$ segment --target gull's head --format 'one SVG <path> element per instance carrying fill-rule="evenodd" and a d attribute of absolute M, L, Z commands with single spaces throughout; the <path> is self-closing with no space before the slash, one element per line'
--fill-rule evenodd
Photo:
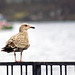
<path fill-rule="evenodd" d="M 27 31 L 25 30 L 31 29 L 29 28 L 35 29 L 35 27 L 28 25 L 30 24 L 25 23 L 21 24 L 21 25 L 19 29 L 20 32 Z"/>

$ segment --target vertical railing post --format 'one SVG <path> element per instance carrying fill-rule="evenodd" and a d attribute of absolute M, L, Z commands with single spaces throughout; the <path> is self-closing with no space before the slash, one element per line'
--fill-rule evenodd
<path fill-rule="evenodd" d="M 26 74 L 24 75 L 27 75 L 27 64 L 26 67 Z"/>
<path fill-rule="evenodd" d="M 46 64 L 46 75 L 48 75 L 48 66 Z"/>
<path fill-rule="evenodd" d="M 7 75 L 8 75 L 8 64 L 7 66 Z"/>
<path fill-rule="evenodd" d="M 67 65 L 65 65 L 65 75 L 67 75 Z"/>
<path fill-rule="evenodd" d="M 11 65 L 11 75 L 13 75 L 13 65 Z"/>
<path fill-rule="evenodd" d="M 52 64 L 51 67 L 51 75 L 53 75 L 52 71 L 53 69 L 52 68 Z"/>
<path fill-rule="evenodd" d="M 38 65 L 34 64 L 33 67 L 33 75 L 41 75 L 41 65 Z"/>
<path fill-rule="evenodd" d="M 60 65 L 60 75 L 62 75 L 62 65 Z"/>
<path fill-rule="evenodd" d="M 22 75 L 22 65 L 20 65 L 21 67 L 21 75 Z"/>

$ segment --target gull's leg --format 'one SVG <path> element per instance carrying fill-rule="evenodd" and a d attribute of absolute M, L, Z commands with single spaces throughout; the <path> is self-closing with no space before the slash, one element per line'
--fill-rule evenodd
<path fill-rule="evenodd" d="M 22 62 L 22 52 L 21 50 L 20 62 Z"/>
<path fill-rule="evenodd" d="M 16 53 L 14 51 L 15 62 L 17 62 L 16 59 Z"/>

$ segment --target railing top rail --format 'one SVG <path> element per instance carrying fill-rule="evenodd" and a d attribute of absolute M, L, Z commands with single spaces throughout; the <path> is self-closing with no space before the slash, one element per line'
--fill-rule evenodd
<path fill-rule="evenodd" d="M 75 62 L 0 62 L 0 65 L 75 65 Z"/>

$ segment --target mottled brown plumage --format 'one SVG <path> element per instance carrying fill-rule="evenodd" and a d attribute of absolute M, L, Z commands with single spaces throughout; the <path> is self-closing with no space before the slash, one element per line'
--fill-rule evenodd
<path fill-rule="evenodd" d="M 27 30 L 30 28 L 34 28 L 33 29 L 36 27 L 29 26 L 27 23 L 23 23 L 23 25 L 22 23 L 19 29 L 19 33 L 18 33 L 10 38 L 7 42 L 5 47 L 4 47 L 2 51 L 9 52 L 7 53 L 12 52 L 14 52 L 15 58 L 15 62 L 16 60 L 16 56 L 15 52 L 21 52 L 21 57 L 20 61 L 22 61 L 22 51 L 25 50 L 30 46 L 28 38 L 28 34 Z"/>

